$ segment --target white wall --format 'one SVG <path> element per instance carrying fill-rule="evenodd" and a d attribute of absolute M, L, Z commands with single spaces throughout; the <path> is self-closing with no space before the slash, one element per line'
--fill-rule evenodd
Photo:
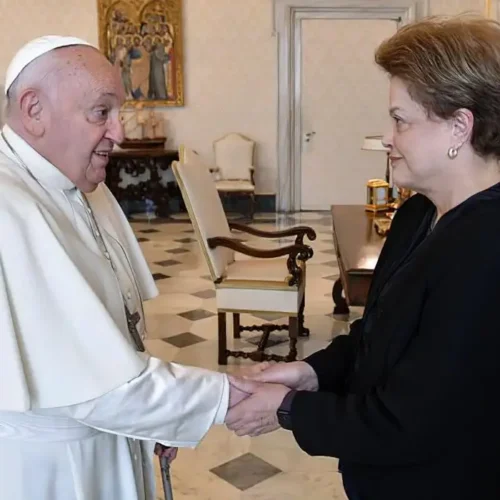
<path fill-rule="evenodd" d="M 167 108 L 165 114 L 168 121 L 169 147 L 175 148 L 184 141 L 200 152 L 208 161 L 212 161 L 212 140 L 230 131 L 239 131 L 255 139 L 258 143 L 257 168 L 257 187 L 259 193 L 273 193 L 276 189 L 276 159 L 277 87 L 276 83 L 277 41 L 272 35 L 272 0 L 184 0 L 185 93 L 186 105 L 181 108 Z M 46 34 L 58 34 L 78 36 L 94 43 L 98 41 L 97 6 L 95 0 L 0 0 L 0 81 L 3 81 L 9 60 L 20 46 L 34 37 Z M 465 10 L 484 11 L 484 0 L 431 0 L 431 14 L 456 14 Z"/>

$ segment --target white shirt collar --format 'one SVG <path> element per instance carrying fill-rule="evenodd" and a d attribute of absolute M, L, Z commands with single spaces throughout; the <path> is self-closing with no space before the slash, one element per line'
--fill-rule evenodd
<path fill-rule="evenodd" d="M 60 190 L 71 190 L 75 188 L 75 184 L 56 167 L 41 155 L 7 125 L 3 125 L 2 132 L 4 139 L 0 143 L 0 149 L 11 159 L 23 167 L 28 169 L 38 182 L 46 188 Z M 12 147 L 14 152 L 10 151 Z"/>

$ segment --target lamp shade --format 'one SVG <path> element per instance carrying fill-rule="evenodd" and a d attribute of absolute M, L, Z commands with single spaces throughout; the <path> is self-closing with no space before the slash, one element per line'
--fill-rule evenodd
<path fill-rule="evenodd" d="M 366 136 L 364 139 L 363 145 L 361 149 L 363 150 L 380 151 L 385 151 L 385 152 L 389 151 L 389 149 L 383 145 L 382 140 L 383 136 L 379 135 L 381 136 Z"/>

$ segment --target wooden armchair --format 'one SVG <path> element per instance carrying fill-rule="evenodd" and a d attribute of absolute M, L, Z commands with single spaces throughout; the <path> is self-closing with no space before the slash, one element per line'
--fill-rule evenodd
<path fill-rule="evenodd" d="M 196 155 L 189 155 L 189 162 L 173 162 L 173 169 L 203 254 L 206 260 L 215 286 L 218 317 L 218 363 L 225 366 L 229 356 L 247 358 L 257 361 L 267 360 L 284 361 L 296 360 L 297 353 L 297 339 L 299 335 L 308 335 L 309 331 L 304 326 L 305 287 L 306 261 L 314 255 L 312 249 L 304 243 L 304 238 L 315 239 L 316 235 L 313 229 L 308 227 L 296 227 L 280 231 L 268 232 L 237 224 L 228 224 L 217 190 L 205 165 L 198 161 Z M 234 338 L 239 338 L 242 331 L 263 331 L 257 350 L 250 352 L 227 350 L 226 313 L 232 313 Z M 295 236 L 295 242 L 289 246 L 267 250 L 250 247 L 233 237 L 232 231 L 239 231 L 263 238 L 279 238 Z M 267 324 L 260 326 L 240 326 L 240 313 L 278 313 L 288 317 L 288 325 Z M 290 348 L 287 356 L 270 355 L 265 352 L 269 335 L 273 330 L 289 330 Z M 235 252 L 255 258 L 244 260 L 235 260 Z"/>

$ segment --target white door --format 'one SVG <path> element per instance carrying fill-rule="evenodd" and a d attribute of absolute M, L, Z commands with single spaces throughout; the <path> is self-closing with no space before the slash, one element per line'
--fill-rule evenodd
<path fill-rule="evenodd" d="M 327 210 L 333 204 L 364 204 L 366 197 L 366 181 L 373 178 L 384 178 L 386 162 L 385 152 L 361 150 L 364 137 L 370 135 L 381 135 L 389 125 L 388 110 L 388 77 L 374 62 L 374 51 L 380 43 L 397 31 L 397 22 L 389 20 L 362 20 L 311 19 L 302 21 L 301 130 L 302 134 L 301 155 L 301 210 Z"/>

